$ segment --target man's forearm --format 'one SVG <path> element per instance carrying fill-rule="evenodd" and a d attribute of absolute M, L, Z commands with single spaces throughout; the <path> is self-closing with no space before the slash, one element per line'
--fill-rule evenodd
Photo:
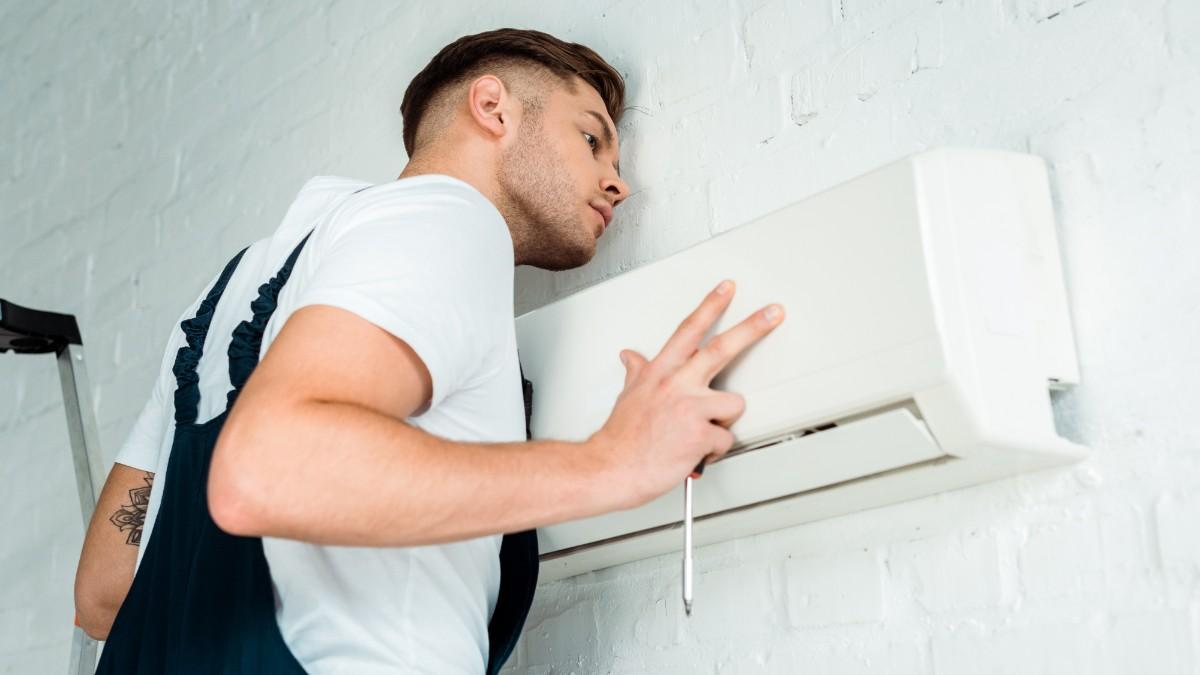
<path fill-rule="evenodd" d="M 85 536 L 75 580 L 76 621 L 94 639 L 105 639 L 133 580 L 137 553 L 141 540 L 149 498 L 155 474 L 115 462 L 102 489 Z"/>
<path fill-rule="evenodd" d="M 235 534 L 281 537 L 332 545 L 401 546 L 434 544 L 538 527 L 605 512 L 617 507 L 580 442 L 550 441 L 506 443 L 462 443 L 440 438 L 398 420 L 352 404 L 311 401 L 276 407 L 260 406 L 240 416 L 236 405 L 216 448 L 207 492 L 213 517 L 222 528 Z"/>

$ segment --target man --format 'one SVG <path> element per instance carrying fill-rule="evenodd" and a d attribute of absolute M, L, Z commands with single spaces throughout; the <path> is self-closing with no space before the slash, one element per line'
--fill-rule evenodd
<path fill-rule="evenodd" d="M 409 162 L 396 181 L 379 185 L 329 176 L 306 182 L 276 233 L 235 257 L 183 315 L 168 343 L 158 384 L 107 480 L 84 544 L 75 588 L 79 622 L 94 638 L 108 639 L 99 672 L 495 673 L 507 658 L 526 615 L 536 574 L 536 540 L 525 593 L 501 593 L 502 532 L 532 535 L 533 528 L 643 504 L 673 488 L 700 462 L 724 455 L 733 442 L 728 428 L 744 411 L 740 395 L 708 389 L 713 376 L 781 321 L 758 312 L 701 347 L 700 341 L 732 298 L 732 281 L 711 293 L 652 361 L 625 349 L 626 384 L 607 423 L 585 442 L 527 441 L 512 303 L 515 264 L 561 271 L 587 263 L 615 208 L 630 194 L 619 173 L 617 132 L 623 101 L 622 77 L 590 49 L 536 31 L 502 29 L 462 38 L 443 49 L 411 83 L 402 105 Z M 509 620 L 493 635 L 500 604 Z"/>

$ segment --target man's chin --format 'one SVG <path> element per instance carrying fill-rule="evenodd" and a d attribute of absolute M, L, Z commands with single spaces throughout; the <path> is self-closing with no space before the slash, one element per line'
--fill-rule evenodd
<path fill-rule="evenodd" d="M 568 249 L 561 249 L 553 259 L 532 263 L 532 266 L 549 271 L 566 271 L 584 266 L 594 258 L 596 251 L 596 243 L 594 239 L 590 242 L 582 244 L 576 248 Z"/>
<path fill-rule="evenodd" d="M 598 239 L 592 238 L 586 241 L 578 252 L 577 260 L 575 264 L 571 265 L 568 269 L 572 269 L 584 266 L 590 262 L 595 257 L 598 246 Z"/>

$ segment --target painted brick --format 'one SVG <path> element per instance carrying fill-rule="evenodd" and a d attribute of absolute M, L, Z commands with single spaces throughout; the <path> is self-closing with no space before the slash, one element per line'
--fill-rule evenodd
<path fill-rule="evenodd" d="M 1013 603 L 1014 593 L 1012 576 L 1005 568 L 1002 552 L 1006 543 L 1002 534 L 994 532 L 976 532 L 955 541 L 955 545 L 949 546 L 946 538 L 932 538 L 898 544 L 891 547 L 887 558 L 890 577 L 912 592 L 917 603 L 932 614 L 981 607 L 995 607 Z"/>
<path fill-rule="evenodd" d="M 596 626 L 594 614 L 590 603 L 580 603 L 568 607 L 555 614 L 529 617 L 525 628 L 526 658 L 530 664 L 551 664 L 570 659 L 571 655 L 563 652 L 565 646 L 558 641 L 558 636 L 565 634 L 584 636 L 595 634 Z"/>
<path fill-rule="evenodd" d="M 1194 489 L 1186 492 L 1174 491 L 1162 496 L 1155 503 L 1155 510 L 1157 529 L 1158 553 L 1162 567 L 1171 575 L 1194 579 L 1200 578 L 1200 494 Z"/>
<path fill-rule="evenodd" d="M 1094 522 L 1058 523 L 1033 526 L 1021 550 L 1019 559 L 1022 589 L 1028 596 L 1038 598 L 1058 598 L 1096 592 L 1102 587 L 1102 571 L 1104 563 L 1101 552 L 1098 528 Z M 1063 565 L 1062 550 L 1073 551 L 1072 565 Z"/>
<path fill-rule="evenodd" d="M 932 640 L 933 672 L 939 675 L 946 674 L 986 672 L 990 675 L 1027 675 L 1031 673 L 1101 673 L 1104 661 L 1094 648 L 1093 626 L 1068 623 L 1064 624 L 1047 624 L 994 631 L 975 625 L 960 629 L 948 635 L 936 637 Z"/>
<path fill-rule="evenodd" d="M 705 571 L 701 563 L 694 570 L 693 588 L 694 600 L 692 615 L 685 625 L 686 630 L 699 642 L 714 640 L 738 640 L 766 632 L 779 621 L 781 602 L 769 583 L 768 568 L 765 564 L 743 564 L 736 567 Z M 682 601 L 667 604 L 667 614 L 683 612 Z M 737 617 L 737 621 L 731 621 L 730 617 Z"/>
<path fill-rule="evenodd" d="M 877 551 L 855 551 L 825 556 L 787 559 L 784 564 L 787 593 L 788 624 L 793 627 L 809 627 L 882 621 L 885 616 L 883 597 L 883 576 Z"/>
<path fill-rule="evenodd" d="M 846 675 L 915 675 L 929 672 L 923 643 L 891 643 L 865 637 L 853 641 L 843 640 L 834 641 L 809 639 L 776 643 L 769 646 L 770 654 L 762 669 L 755 671 L 749 668 L 744 672 L 795 673 L 840 673 Z"/>
<path fill-rule="evenodd" d="M 836 3 L 795 3 L 776 1 L 767 3 L 759 9 L 750 13 L 743 21 L 743 34 L 750 68 L 756 71 L 774 73 L 815 50 L 822 42 L 831 39 Z"/>

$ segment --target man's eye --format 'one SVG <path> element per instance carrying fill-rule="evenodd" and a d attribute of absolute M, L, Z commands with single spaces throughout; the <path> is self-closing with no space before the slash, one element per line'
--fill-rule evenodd
<path fill-rule="evenodd" d="M 597 139 L 594 135 L 584 132 L 584 136 L 585 136 L 590 147 L 595 150 L 597 146 Z"/>

